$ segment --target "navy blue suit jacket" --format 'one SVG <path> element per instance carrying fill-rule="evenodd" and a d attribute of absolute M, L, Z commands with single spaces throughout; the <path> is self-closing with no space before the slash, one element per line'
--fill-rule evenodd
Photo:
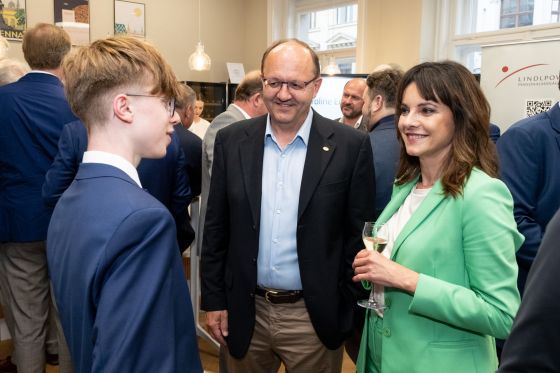
<path fill-rule="evenodd" d="M 535 257 L 548 223 L 560 206 L 560 109 L 557 102 L 549 111 L 520 121 L 510 127 L 500 138 L 497 143 L 501 177 L 511 191 L 514 201 L 514 214 L 520 232 L 525 236 L 525 240 L 517 254 L 519 269 L 519 287 L 522 292 L 527 275 Z"/>
<path fill-rule="evenodd" d="M 192 195 L 197 197 L 201 192 L 201 178 L 202 156 L 202 140 L 197 135 L 190 131 L 181 124 L 175 126 L 175 131 L 179 139 L 180 145 L 185 155 L 187 162 L 186 168 L 189 178 Z"/>
<path fill-rule="evenodd" d="M 194 232 L 187 219 L 187 209 L 192 197 L 189 186 L 189 181 L 186 172 L 186 160 L 181 150 L 177 136 L 173 134 L 171 143 L 167 148 L 166 156 L 161 159 L 143 159 L 138 167 L 138 174 L 143 187 L 169 209 L 176 222 L 180 248 L 184 250 L 194 239 Z M 60 139 L 56 156 L 50 168 L 46 174 L 42 192 L 44 201 L 47 206 L 54 207 L 60 197 L 73 180 L 87 148 L 87 132 L 82 122 L 78 120 L 64 126 Z"/>
<path fill-rule="evenodd" d="M 395 121 L 395 115 L 390 115 L 381 119 L 373 128 L 369 134 L 372 149 L 375 172 L 376 186 L 375 211 L 375 218 L 377 218 L 390 200 L 400 155 L 401 146 L 397 137 L 397 131 Z"/>
<path fill-rule="evenodd" d="M 46 208 L 41 199 L 41 189 L 45 174 L 57 151 L 57 143 L 64 124 L 76 119 L 70 108 L 64 95 L 63 87 L 59 79 L 53 75 L 41 73 L 29 73 L 14 83 L 0 87 L 0 241 L 20 242 L 45 240 L 51 209 Z"/>
<path fill-rule="evenodd" d="M 193 315 L 188 290 L 176 241 L 175 225 L 169 212 L 160 202 L 143 190 L 123 171 L 105 164 L 82 163 L 74 180 L 56 204 L 48 230 L 47 249 L 48 264 L 60 317 L 76 371 L 83 373 L 93 372 L 201 372 Z"/>
<path fill-rule="evenodd" d="M 489 136 L 491 140 L 495 145 L 500 137 L 501 133 L 501 132 L 500 128 L 497 125 L 490 123 L 489 128 Z"/>

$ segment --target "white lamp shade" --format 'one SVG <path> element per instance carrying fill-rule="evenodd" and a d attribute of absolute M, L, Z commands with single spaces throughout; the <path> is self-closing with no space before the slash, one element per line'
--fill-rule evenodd
<path fill-rule="evenodd" d="M 322 73 L 325 74 L 329 75 L 340 74 L 341 72 L 339 67 L 336 63 L 336 61 L 334 57 L 330 57 L 329 59 L 329 63 L 323 68 Z"/>
<path fill-rule="evenodd" d="M 195 48 L 195 52 L 190 55 L 188 63 L 191 70 L 199 71 L 203 71 L 210 70 L 211 62 L 210 58 L 204 51 L 204 45 L 199 41 Z"/>

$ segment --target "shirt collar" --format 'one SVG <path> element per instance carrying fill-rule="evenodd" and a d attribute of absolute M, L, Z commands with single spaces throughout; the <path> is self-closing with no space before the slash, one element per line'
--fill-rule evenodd
<path fill-rule="evenodd" d="M 45 74 L 57 77 L 58 78 L 55 74 L 45 71 L 39 70 L 32 70 L 27 73 L 34 73 Z"/>
<path fill-rule="evenodd" d="M 246 119 L 251 119 L 251 116 L 250 116 L 240 107 L 234 103 L 230 104 L 240 111 L 245 118 Z"/>
<path fill-rule="evenodd" d="M 353 126 L 355 128 L 359 128 L 360 124 L 361 126 L 361 120 L 362 122 L 363 115 L 362 115 Z M 338 121 L 339 121 L 339 122 L 344 124 L 344 116 L 343 116 L 341 117 L 340 117 Z"/>
<path fill-rule="evenodd" d="M 313 110 L 309 109 L 307 116 L 302 125 L 296 134 L 294 138 L 289 144 L 293 143 L 296 138 L 300 137 L 306 146 L 307 146 L 309 138 L 311 126 L 313 115 Z M 267 121 L 265 135 L 265 139 L 270 136 L 275 142 L 277 142 L 271 127 L 270 120 L 270 113 L 267 116 Z"/>
<path fill-rule="evenodd" d="M 354 125 L 354 128 L 358 128 L 360 127 L 363 116 L 360 116 L 360 117 Z"/>
<path fill-rule="evenodd" d="M 115 154 L 101 151 L 86 151 L 84 153 L 82 163 L 98 163 L 110 165 L 119 169 L 126 173 L 129 177 L 137 183 L 139 187 L 142 187 L 136 168 L 127 160 L 124 158 Z"/>

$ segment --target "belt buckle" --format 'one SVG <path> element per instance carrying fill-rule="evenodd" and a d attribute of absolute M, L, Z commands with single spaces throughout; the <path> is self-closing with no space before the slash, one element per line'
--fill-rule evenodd
<path fill-rule="evenodd" d="M 265 295 L 265 300 L 269 303 L 274 304 L 274 302 L 270 299 L 269 298 L 269 294 L 276 295 L 279 293 L 276 291 L 270 290 L 266 290 Z"/>

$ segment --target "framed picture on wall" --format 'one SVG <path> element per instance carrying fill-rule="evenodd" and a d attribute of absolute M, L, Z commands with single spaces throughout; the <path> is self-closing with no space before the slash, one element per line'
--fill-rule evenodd
<path fill-rule="evenodd" d="M 86 45 L 90 43 L 89 6 L 89 0 L 54 0 L 54 17 L 55 25 L 64 29 L 69 35 L 73 45 Z"/>
<path fill-rule="evenodd" d="M 115 0 L 115 23 L 114 25 L 115 35 L 124 34 L 141 38 L 145 38 L 146 35 L 145 30 L 145 4 L 127 1 Z"/>
<path fill-rule="evenodd" d="M 9 40 L 23 40 L 23 33 L 26 28 L 26 4 L 25 0 L 15 1 L 17 2 L 12 1 L 0 0 L 0 35 Z"/>

